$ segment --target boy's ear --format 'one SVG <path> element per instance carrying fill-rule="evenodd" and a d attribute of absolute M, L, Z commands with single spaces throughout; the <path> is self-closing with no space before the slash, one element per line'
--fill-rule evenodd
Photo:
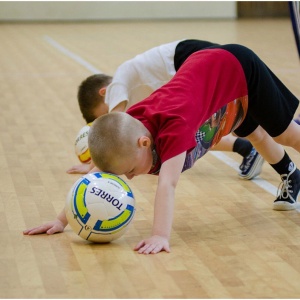
<path fill-rule="evenodd" d="M 99 95 L 103 97 L 105 96 L 106 92 L 106 87 L 104 87 L 99 90 Z"/>
<path fill-rule="evenodd" d="M 151 147 L 151 142 L 150 138 L 146 136 L 143 136 L 138 139 L 138 143 L 139 147 Z"/>

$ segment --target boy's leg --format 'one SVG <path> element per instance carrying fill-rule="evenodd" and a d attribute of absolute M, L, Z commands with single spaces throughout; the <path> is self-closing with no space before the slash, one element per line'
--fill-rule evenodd
<path fill-rule="evenodd" d="M 284 149 L 281 144 L 276 143 L 272 137 L 260 126 L 258 126 L 251 134 L 246 137 L 269 164 L 275 164 L 277 163 L 283 158 L 284 154 Z"/>
<path fill-rule="evenodd" d="M 291 210 L 297 208 L 297 200 L 300 190 L 300 172 L 284 150 L 283 146 L 277 143 L 276 141 L 295 148 L 300 147 L 300 141 L 293 141 L 296 135 L 300 137 L 300 127 L 294 121 L 285 132 L 276 138 L 272 138 L 263 128 L 259 126 L 249 135 L 247 137 L 251 142 L 253 146 L 257 149 L 264 158 L 274 169 L 281 177 L 282 182 L 277 198 L 274 202 L 273 209 L 278 210 Z"/>
<path fill-rule="evenodd" d="M 275 137 L 274 138 L 274 139 L 276 142 L 286 146 L 292 147 L 300 153 L 300 126 L 294 121 L 292 121 L 285 131 L 281 134 Z"/>
<path fill-rule="evenodd" d="M 218 151 L 231 151 L 239 154 L 244 158 L 240 166 L 240 170 L 239 174 L 240 178 L 245 179 L 251 180 L 252 179 L 261 173 L 262 166 L 264 161 L 263 157 L 259 154 L 249 141 L 245 139 L 236 137 L 231 134 L 223 137 L 222 138 L 219 143 L 214 146 L 211 150 Z"/>
<path fill-rule="evenodd" d="M 290 124 L 299 105 L 299 101 L 267 66 L 261 60 L 253 51 L 242 46 L 232 45 L 224 45 L 225 48 L 237 57 L 243 68 L 247 82 L 248 90 L 248 112 L 242 124 L 234 131 L 238 136 L 247 137 L 260 154 L 265 158 L 281 177 L 283 183 L 278 196 L 274 203 L 274 209 L 279 210 L 286 210 L 295 209 L 297 204 L 297 199 L 300 189 L 300 172 L 285 152 L 283 147 L 275 142 L 275 140 L 279 142 L 292 147 L 299 151 L 300 147 L 298 143 L 300 133 L 295 129 L 296 123 Z M 274 141 L 272 137 L 276 137 Z M 287 132 L 285 131 L 290 127 Z"/>

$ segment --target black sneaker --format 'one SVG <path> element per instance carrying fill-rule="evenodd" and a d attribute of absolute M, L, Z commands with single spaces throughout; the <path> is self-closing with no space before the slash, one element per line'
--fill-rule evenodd
<path fill-rule="evenodd" d="M 289 174 L 282 174 L 281 177 L 282 181 L 278 189 L 277 198 L 274 202 L 273 207 L 274 210 L 278 210 L 282 211 L 291 210 L 297 208 L 297 200 L 300 190 L 300 173 L 299 169 L 297 169 L 295 165 L 292 161 L 289 166 Z"/>
<path fill-rule="evenodd" d="M 294 120 L 299 126 L 300 124 L 300 114 L 298 114 L 298 115 Z"/>
<path fill-rule="evenodd" d="M 261 173 L 262 167 L 264 160 L 262 156 L 257 152 L 255 148 L 252 148 L 252 149 L 249 155 L 243 159 L 242 163 L 239 167 L 241 171 L 239 173 L 240 178 L 250 180 L 257 176 Z"/>

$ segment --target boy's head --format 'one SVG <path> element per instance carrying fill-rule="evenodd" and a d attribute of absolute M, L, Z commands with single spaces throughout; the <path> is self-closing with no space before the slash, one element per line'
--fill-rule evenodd
<path fill-rule="evenodd" d="M 120 112 L 114 112 L 102 116 L 95 120 L 89 132 L 88 140 L 89 148 L 93 162 L 102 171 L 112 173 L 119 175 L 125 175 L 128 179 L 141 174 L 146 174 L 150 171 L 153 162 L 152 151 L 152 138 L 150 133 L 142 123 L 126 113 Z"/>
<path fill-rule="evenodd" d="M 79 106 L 83 117 L 87 123 L 93 122 L 96 118 L 104 114 L 108 113 L 108 106 L 104 101 L 105 97 L 106 87 L 112 82 L 112 77 L 108 75 L 102 74 L 97 74 L 90 76 L 83 81 L 80 85 L 78 89 L 78 94 L 77 94 Z"/>

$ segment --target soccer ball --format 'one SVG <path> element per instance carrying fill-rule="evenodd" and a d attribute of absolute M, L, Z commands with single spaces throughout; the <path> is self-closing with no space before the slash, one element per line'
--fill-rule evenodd
<path fill-rule="evenodd" d="M 78 133 L 75 142 L 75 152 L 77 156 L 82 163 L 88 163 L 91 161 L 90 150 L 89 152 L 88 141 L 88 134 L 92 123 L 88 123 L 88 124 L 82 127 Z"/>
<path fill-rule="evenodd" d="M 109 242 L 118 238 L 124 234 L 127 227 L 134 217 L 135 209 L 135 199 L 132 191 L 128 185 L 119 177 L 112 174 L 101 172 L 95 172 L 83 176 L 75 182 L 69 192 L 66 200 L 65 211 L 68 222 L 74 232 L 84 239 L 94 242 L 101 243 Z"/>

